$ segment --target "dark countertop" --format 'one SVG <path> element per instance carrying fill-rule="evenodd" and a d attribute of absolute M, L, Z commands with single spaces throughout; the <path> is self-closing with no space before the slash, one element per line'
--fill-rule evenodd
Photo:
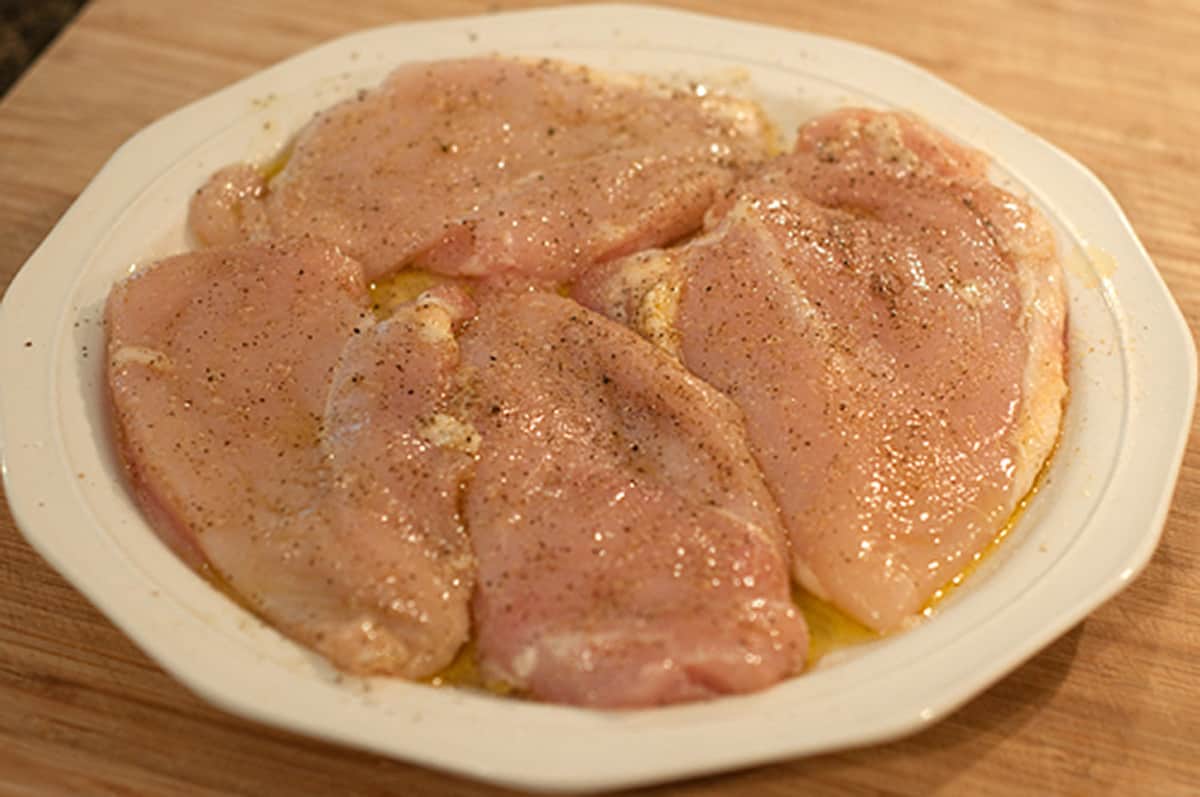
<path fill-rule="evenodd" d="M 0 0 L 0 96 L 4 95 L 37 56 L 75 15 L 87 0 Z"/>

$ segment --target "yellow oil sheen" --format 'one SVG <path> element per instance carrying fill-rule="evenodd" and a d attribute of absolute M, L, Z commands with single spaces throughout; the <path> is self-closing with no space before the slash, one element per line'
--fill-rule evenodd
<path fill-rule="evenodd" d="M 394 274 L 370 283 L 369 288 L 373 311 L 377 318 L 383 319 L 391 315 L 397 307 L 416 298 L 423 292 L 447 280 L 446 278 L 418 269 L 402 269 Z"/>

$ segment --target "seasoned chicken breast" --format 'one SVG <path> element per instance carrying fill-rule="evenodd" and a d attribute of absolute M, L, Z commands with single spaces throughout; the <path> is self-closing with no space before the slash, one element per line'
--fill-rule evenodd
<path fill-rule="evenodd" d="M 645 706 L 761 689 L 802 668 L 808 646 L 805 622 L 791 602 L 787 545 L 776 506 L 751 455 L 737 407 L 636 334 L 555 294 L 526 293 L 492 297 L 462 337 L 465 409 L 482 438 L 478 463 L 466 496 L 465 511 L 480 568 L 474 603 L 478 652 L 484 673 L 546 700 L 593 706 Z"/>
<path fill-rule="evenodd" d="M 275 627 L 353 673 L 425 677 L 447 665 L 467 638 L 474 562 L 456 502 L 470 454 L 432 444 L 428 421 L 437 411 L 459 359 L 451 325 L 464 303 L 433 298 L 406 305 L 385 323 L 374 324 L 360 266 L 325 244 L 303 238 L 190 253 L 160 262 L 116 285 L 107 304 L 108 375 L 119 449 L 135 491 L 159 531 L 195 565 L 206 566 L 217 579 Z"/>
<path fill-rule="evenodd" d="M 408 264 L 448 274 L 544 283 L 566 279 L 583 267 L 650 246 L 663 245 L 699 228 L 705 211 L 745 166 L 766 156 L 771 135 L 761 111 L 751 103 L 717 96 L 700 97 L 632 77 L 605 74 L 563 62 L 492 57 L 404 65 L 378 87 L 321 113 L 299 133 L 283 171 L 269 180 L 252 165 L 236 165 L 219 171 L 193 198 L 189 223 L 199 241 L 208 245 L 302 233 L 326 238 L 362 262 L 370 280 Z"/>
<path fill-rule="evenodd" d="M 743 411 L 754 452 L 783 511 L 799 582 L 879 631 L 895 629 L 987 546 L 1024 496 L 1055 442 L 1066 391 L 1064 375 L 1065 296 L 1052 234 L 1043 218 L 1024 201 L 988 183 L 985 158 L 948 140 L 912 116 L 848 109 L 815 120 L 801 130 L 795 152 L 771 162 L 714 208 L 708 233 L 676 249 L 638 254 L 586 273 L 572 291 L 581 302 L 641 331 L 735 401 Z"/>

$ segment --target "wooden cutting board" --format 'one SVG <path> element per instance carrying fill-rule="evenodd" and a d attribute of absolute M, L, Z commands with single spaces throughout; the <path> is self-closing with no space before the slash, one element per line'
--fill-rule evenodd
<path fill-rule="evenodd" d="M 1133 586 L 1001 682 L 944 721 L 906 740 L 649 790 L 660 795 L 759 794 L 1064 794 L 1179 795 L 1200 793 L 1200 447 L 1193 433 L 1161 547 L 1145 573 Z M 1200 6 L 1193 0 L 1011 2 L 1002 0 L 794 2 L 694 0 L 671 5 L 847 38 L 885 49 L 927 68 L 1081 159 L 1113 190 L 1195 329 L 1200 304 Z M 5 504 L 0 504 L 0 794 L 492 795 L 494 789 L 276 731 L 226 715 L 194 698 L 147 659 L 24 543 Z M 344 32 L 409 19 L 485 13 L 539 3 L 289 0 L 188 2 L 184 0 L 95 0 L 0 104 L 0 283 L 4 286 L 114 149 L 146 123 L 258 69 Z"/>

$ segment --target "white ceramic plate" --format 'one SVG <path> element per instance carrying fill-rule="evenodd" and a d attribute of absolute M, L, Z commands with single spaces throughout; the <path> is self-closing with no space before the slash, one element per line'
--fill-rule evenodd
<path fill-rule="evenodd" d="M 0 345 L 5 479 L 16 520 L 36 549 L 159 663 L 196 692 L 232 712 L 297 731 L 493 782 L 540 790 L 592 790 L 659 781 L 884 740 L 921 729 L 985 689 L 1126 585 L 1145 565 L 1157 543 L 1184 447 L 1195 393 L 1195 351 L 1184 321 L 1124 216 L 1103 186 L 1077 162 L 939 80 L 893 57 L 846 42 L 748 24 L 644 7 L 596 6 L 394 26 L 360 33 L 307 52 L 169 116 L 134 137 L 117 152 L 25 265 L 4 299 Z M 135 263 L 185 248 L 183 222 L 188 196 L 213 169 L 234 160 L 267 160 L 313 111 L 379 80 L 398 61 L 491 53 L 549 56 L 730 88 L 761 100 L 785 131 L 817 111 L 848 103 L 910 109 L 995 157 L 997 181 L 1031 197 L 1054 222 L 1069 269 L 1073 390 L 1062 443 L 1041 493 L 1010 540 L 932 620 L 907 633 L 854 649 L 810 673 L 759 694 L 663 709 L 608 713 L 514 701 L 476 693 L 387 681 L 344 679 L 213 590 L 162 546 L 131 501 L 113 456 L 103 407 L 101 306 L 112 284 Z"/>

